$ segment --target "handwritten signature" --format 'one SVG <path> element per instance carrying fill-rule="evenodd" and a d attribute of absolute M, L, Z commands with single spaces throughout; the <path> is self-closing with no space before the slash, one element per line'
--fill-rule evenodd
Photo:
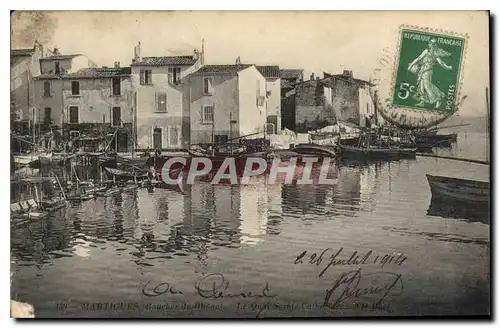
<path fill-rule="evenodd" d="M 326 290 L 324 306 L 333 309 L 349 309 L 358 307 L 364 309 L 393 311 L 389 305 L 383 302 L 387 296 L 400 296 L 403 292 L 403 283 L 401 275 L 391 272 L 362 273 L 360 269 L 342 273 L 334 283 L 331 288 Z M 366 300 L 371 298 L 372 303 L 366 303 Z"/>
<path fill-rule="evenodd" d="M 271 294 L 270 283 L 266 282 L 264 287 L 257 293 L 249 291 L 237 291 L 239 292 L 230 291 L 230 281 L 225 278 L 223 274 L 219 273 L 213 273 L 203 276 L 195 285 L 195 291 L 203 298 L 211 298 L 215 299 L 224 298 L 243 298 L 247 299 L 262 298 L 274 298 L 276 295 Z M 149 281 L 143 286 L 142 291 L 143 295 L 150 297 L 154 297 L 166 294 L 176 295 L 185 293 L 181 290 L 166 282 L 164 282 L 154 285 Z"/>
<path fill-rule="evenodd" d="M 204 298 L 221 298 L 225 297 L 232 298 L 272 298 L 277 295 L 269 295 L 270 291 L 270 287 L 269 282 L 266 282 L 264 287 L 262 289 L 258 294 L 254 294 L 251 292 L 247 292 L 239 291 L 241 292 L 232 293 L 228 291 L 230 285 L 229 281 L 225 279 L 223 275 L 219 273 L 216 273 L 207 275 L 200 280 L 196 283 L 195 288 L 199 295 Z"/>

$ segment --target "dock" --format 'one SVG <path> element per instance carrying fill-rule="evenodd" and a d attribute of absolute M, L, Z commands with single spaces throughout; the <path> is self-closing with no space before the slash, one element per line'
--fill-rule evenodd
<path fill-rule="evenodd" d="M 485 161 L 470 159 L 460 158 L 449 156 L 444 156 L 432 154 L 422 153 L 416 153 L 416 156 L 437 158 L 453 160 L 466 162 L 480 164 L 486 165 L 490 165 L 490 163 L 489 161 Z"/>

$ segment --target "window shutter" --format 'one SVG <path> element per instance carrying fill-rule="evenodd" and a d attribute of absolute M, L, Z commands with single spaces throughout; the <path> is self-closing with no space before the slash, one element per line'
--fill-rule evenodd
<path fill-rule="evenodd" d="M 165 91 L 164 96 L 164 102 L 165 100 L 164 108 L 164 112 L 168 112 L 168 105 L 167 98 L 167 94 Z"/>
<path fill-rule="evenodd" d="M 168 70 L 168 82 L 170 83 L 174 83 L 173 76 L 173 68 L 169 67 Z"/>
<path fill-rule="evenodd" d="M 159 111 L 159 103 L 158 94 L 159 93 L 155 92 L 155 105 L 156 111 Z"/>
<path fill-rule="evenodd" d="M 145 84 L 145 72 L 144 70 L 140 70 L 140 84 Z"/>

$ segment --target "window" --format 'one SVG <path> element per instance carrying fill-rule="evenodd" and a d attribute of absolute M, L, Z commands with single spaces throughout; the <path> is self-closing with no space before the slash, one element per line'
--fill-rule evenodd
<path fill-rule="evenodd" d="M 169 67 L 168 70 L 168 82 L 172 84 L 176 84 L 176 85 L 180 83 L 180 75 L 181 69 L 178 67 Z"/>
<path fill-rule="evenodd" d="M 79 137 L 80 135 L 80 131 L 70 131 L 70 139 L 72 140 Z"/>
<path fill-rule="evenodd" d="M 214 143 L 217 144 L 222 144 L 227 143 L 229 139 L 228 135 L 214 135 Z"/>
<path fill-rule="evenodd" d="M 51 109 L 50 107 L 46 107 L 44 110 L 44 123 L 49 124 L 51 121 Z"/>
<path fill-rule="evenodd" d="M 51 97 L 51 85 L 50 81 L 45 81 L 44 84 L 44 97 Z"/>
<path fill-rule="evenodd" d="M 209 105 L 211 106 L 203 106 L 202 119 L 204 124 L 205 123 L 211 123 L 213 122 L 214 114 L 214 109 L 213 105 Z"/>
<path fill-rule="evenodd" d="M 112 95 L 117 96 L 121 95 L 121 81 L 120 77 L 115 77 L 113 78 L 112 79 Z"/>
<path fill-rule="evenodd" d="M 157 92 L 156 94 L 155 92 L 156 100 L 156 111 L 159 112 L 167 112 L 167 94 L 163 92 Z"/>
<path fill-rule="evenodd" d="M 152 74 L 151 70 L 140 70 L 140 84 L 143 85 L 152 84 Z"/>
<path fill-rule="evenodd" d="M 171 146 L 177 146 L 179 143 L 179 130 L 177 126 L 171 126 L 169 130 L 169 141 Z"/>
<path fill-rule="evenodd" d="M 265 101 L 265 97 L 263 96 L 261 96 L 261 82 L 262 81 L 258 80 L 256 82 L 256 105 L 257 107 L 261 107 L 263 106 Z"/>
<path fill-rule="evenodd" d="M 213 94 L 213 86 L 212 79 L 209 77 L 205 77 L 204 80 L 204 84 L 203 88 L 204 94 L 210 95 Z"/>
<path fill-rule="evenodd" d="M 55 62 L 55 74 L 60 74 L 60 64 L 59 62 Z"/>
<path fill-rule="evenodd" d="M 69 109 L 69 115 L 70 113 L 69 122 L 71 124 L 75 124 L 79 123 L 79 108 L 76 106 L 70 106 Z"/>
<path fill-rule="evenodd" d="M 80 95 L 80 92 L 79 81 L 72 81 L 71 86 L 72 91 L 72 95 Z"/>
<path fill-rule="evenodd" d="M 112 107 L 112 126 L 120 126 L 121 124 L 121 108 L 119 107 Z"/>

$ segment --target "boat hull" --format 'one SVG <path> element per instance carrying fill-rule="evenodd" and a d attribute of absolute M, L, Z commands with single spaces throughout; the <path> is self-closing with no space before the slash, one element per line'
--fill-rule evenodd
<path fill-rule="evenodd" d="M 300 144 L 293 148 L 293 152 L 303 155 L 317 156 L 324 157 L 329 157 L 331 158 L 336 157 L 336 153 L 334 150 L 333 146 L 320 145 L 310 144 Z"/>
<path fill-rule="evenodd" d="M 370 159 L 389 160 L 407 158 L 416 158 L 416 149 L 412 148 L 401 148 L 375 149 L 352 147 L 341 145 L 339 147 L 343 158 L 356 159 Z"/>
<path fill-rule="evenodd" d="M 28 165 L 35 162 L 39 159 L 39 156 L 37 155 L 14 155 L 14 163 L 18 164 L 19 165 Z"/>
<path fill-rule="evenodd" d="M 475 205 L 480 204 L 483 206 L 488 204 L 490 200 L 490 184 L 486 182 L 453 178 L 438 176 L 427 175 L 427 179 L 430 186 L 432 197 L 435 200 L 459 202 L 473 204 Z"/>

